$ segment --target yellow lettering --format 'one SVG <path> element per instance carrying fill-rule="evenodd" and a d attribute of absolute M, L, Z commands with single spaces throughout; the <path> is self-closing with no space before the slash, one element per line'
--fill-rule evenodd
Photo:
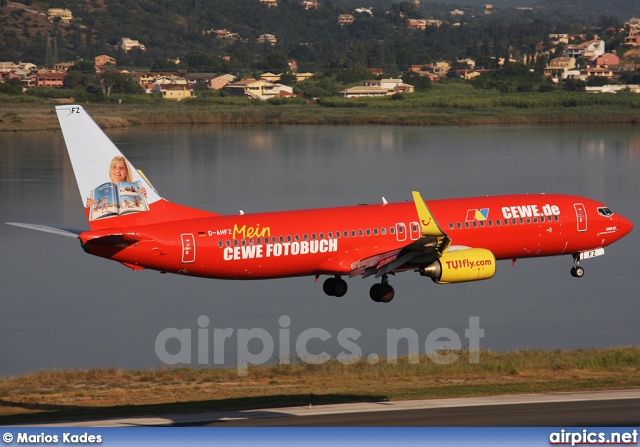
<path fill-rule="evenodd" d="M 271 235 L 270 227 L 260 228 L 259 224 L 254 227 L 245 225 L 239 228 L 237 224 L 234 224 L 232 235 L 232 239 L 241 239 L 257 237 L 270 237 Z"/>

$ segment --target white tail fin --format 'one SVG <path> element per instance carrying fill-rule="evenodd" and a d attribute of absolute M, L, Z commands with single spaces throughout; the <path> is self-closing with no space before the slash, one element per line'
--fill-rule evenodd
<path fill-rule="evenodd" d="M 83 203 L 92 230 L 97 230 L 132 225 L 141 225 L 185 219 L 216 216 L 217 214 L 168 202 L 159 195 L 144 175 L 133 167 L 108 137 L 80 105 L 63 105 L 55 107 Z M 121 174 L 113 176 L 112 167 L 120 165 Z"/>
<path fill-rule="evenodd" d="M 111 162 L 114 157 L 123 155 L 108 137 L 82 107 L 78 105 L 62 105 L 56 107 L 56 111 L 78 185 L 83 205 L 97 186 L 109 181 L 109 169 Z M 133 181 L 140 181 L 142 185 L 147 191 L 146 199 L 149 204 L 153 203 L 161 198 L 144 177 L 139 174 L 129 162 Z"/>

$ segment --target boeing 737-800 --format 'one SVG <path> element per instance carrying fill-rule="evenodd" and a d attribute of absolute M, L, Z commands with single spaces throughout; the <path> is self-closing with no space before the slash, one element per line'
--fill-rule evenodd
<path fill-rule="evenodd" d="M 605 247 L 627 235 L 634 228 L 630 221 L 598 201 L 582 197 L 557 194 L 525 194 L 424 201 L 415 190 L 411 201 L 344 207 L 254 214 L 222 215 L 176 204 L 162 198 L 143 174 L 135 169 L 80 105 L 61 105 L 56 110 L 89 223 L 90 230 L 71 230 L 31 224 L 11 224 L 79 239 L 86 253 L 117 261 L 134 270 L 151 269 L 166 273 L 221 279 L 263 279 L 303 276 L 328 276 L 323 285 L 324 292 L 331 296 L 343 296 L 347 291 L 347 283 L 342 277 L 373 276 L 379 280 L 370 288 L 370 297 L 377 302 L 390 302 L 395 295 L 388 276 L 406 270 L 415 271 L 439 284 L 482 280 L 494 277 L 497 260 L 566 255 L 573 257 L 571 273 L 575 278 L 585 275 L 580 260 L 603 255 Z"/>

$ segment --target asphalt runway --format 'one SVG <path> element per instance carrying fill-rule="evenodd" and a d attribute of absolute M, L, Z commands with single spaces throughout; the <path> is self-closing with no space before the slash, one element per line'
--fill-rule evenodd
<path fill-rule="evenodd" d="M 391 427 L 400 426 L 415 427 L 438 426 L 522 426 L 531 427 L 542 426 L 640 426 L 640 390 L 608 391 L 515 395 L 463 398 L 329 405 L 221 412 L 168 415 L 49 424 L 48 426 L 86 426 L 101 427 L 114 426 L 245 427 L 301 427 L 305 426 L 326 427 Z"/>

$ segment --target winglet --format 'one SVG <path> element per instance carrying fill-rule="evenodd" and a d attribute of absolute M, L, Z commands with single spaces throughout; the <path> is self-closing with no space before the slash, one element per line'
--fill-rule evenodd
<path fill-rule="evenodd" d="M 445 236 L 445 233 L 441 230 L 422 197 L 418 191 L 414 191 L 412 192 L 423 236 L 438 237 Z"/>

